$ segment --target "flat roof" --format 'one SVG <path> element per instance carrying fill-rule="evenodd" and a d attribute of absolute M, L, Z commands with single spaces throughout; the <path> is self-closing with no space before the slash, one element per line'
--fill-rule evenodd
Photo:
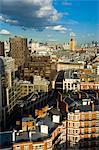
<path fill-rule="evenodd" d="M 28 122 L 36 120 L 32 117 L 23 117 L 22 120 L 22 122 Z"/>
<path fill-rule="evenodd" d="M 79 63 L 76 62 L 58 62 L 58 64 L 62 64 L 75 65 L 85 65 L 82 63 L 77 62 Z"/>
<path fill-rule="evenodd" d="M 35 142 L 40 142 L 45 140 L 50 137 L 48 134 L 46 134 L 39 132 L 35 132 L 31 131 L 31 140 L 29 137 L 29 132 L 28 131 L 24 131 L 24 132 L 19 133 L 19 135 L 16 135 L 16 139 L 15 143 L 22 142 L 32 141 Z"/>
<path fill-rule="evenodd" d="M 57 129 L 58 124 L 57 124 L 53 122 L 52 123 L 51 116 L 50 118 L 47 114 L 44 118 L 39 118 L 37 122 L 39 125 L 47 125 L 49 129 L 49 133 L 51 134 L 54 130 L 56 127 Z"/>

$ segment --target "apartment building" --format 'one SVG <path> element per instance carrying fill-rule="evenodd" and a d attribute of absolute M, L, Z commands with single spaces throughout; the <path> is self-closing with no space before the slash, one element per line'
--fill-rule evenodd
<path fill-rule="evenodd" d="M 13 149 L 16 150 L 28 149 L 29 150 L 35 149 L 36 150 L 36 149 L 41 150 L 52 150 L 56 144 L 58 144 L 61 140 L 61 134 L 62 130 L 61 125 L 61 113 L 55 109 L 52 109 L 49 113 L 49 115 L 46 115 L 46 116 L 42 118 L 38 118 L 36 121 L 36 128 L 34 130 L 27 132 L 21 131 L 17 132 L 19 131 L 14 131 L 13 134 Z"/>
<path fill-rule="evenodd" d="M 64 76 L 63 85 L 63 91 L 75 90 L 79 91 L 80 89 L 80 79 L 77 71 L 75 70 L 68 70 L 64 72 Z"/>
<path fill-rule="evenodd" d="M 56 62 L 52 62 L 50 59 L 50 56 L 49 55 L 45 55 L 39 54 L 41 55 L 37 54 L 31 54 L 31 55 L 28 68 L 24 68 L 24 79 L 28 80 L 32 80 L 33 82 L 33 75 L 41 76 L 42 77 L 47 79 L 51 81 L 55 75 L 56 73 Z"/>
<path fill-rule="evenodd" d="M 24 142 L 19 141 L 21 142 L 19 143 L 15 143 L 13 146 L 13 150 L 24 150 L 22 149 L 27 150 L 52 150 L 52 140 L 46 137 L 46 135 L 38 133 L 34 133 L 35 138 L 33 138 L 33 135 L 32 137 L 32 141 L 34 139 L 34 143 L 33 141 L 29 142 L 30 141 Z M 42 141 L 44 137 L 44 139 L 46 140 Z M 39 139 L 42 138 L 41 140 Z"/>
<path fill-rule="evenodd" d="M 94 90 L 99 90 L 99 82 L 81 82 L 80 85 L 80 89 L 83 90 L 91 90 L 89 89 Z"/>
<path fill-rule="evenodd" d="M 75 108 L 70 111 L 67 116 L 67 141 L 68 147 L 74 147 L 76 149 L 85 148 L 89 148 L 89 149 L 93 147 L 94 148 L 98 149 L 98 145 L 99 143 L 98 139 L 99 135 L 99 112 L 98 105 L 94 104 L 95 103 L 90 100 L 84 99 L 83 101 L 82 99 L 82 104 Z"/>
<path fill-rule="evenodd" d="M 65 70 L 72 69 L 84 69 L 84 63 L 78 62 L 79 63 L 73 62 L 66 62 L 68 63 L 64 62 L 58 62 L 57 65 L 57 71 Z"/>
<path fill-rule="evenodd" d="M 79 72 L 78 71 L 74 69 L 73 71 L 73 69 L 71 70 L 67 69 L 69 70 L 59 71 L 56 76 L 52 82 L 52 88 L 58 90 L 65 92 L 72 90 L 78 90 L 79 92 L 80 88 L 80 79 Z"/>
<path fill-rule="evenodd" d="M 34 91 L 38 91 L 39 92 L 41 91 L 45 92 L 49 92 L 51 90 L 51 86 L 50 81 L 46 80 L 48 79 L 41 78 L 41 76 L 36 76 L 34 75 L 33 81 L 34 87 Z"/>
<path fill-rule="evenodd" d="M 21 96 L 23 97 L 30 94 L 30 93 L 37 92 L 42 92 L 40 91 L 47 93 L 51 90 L 51 85 L 49 81 L 43 78 L 42 78 L 39 76 L 34 75 L 33 79 L 33 83 L 32 83 L 29 81 L 22 81 L 24 80 L 20 81 L 21 90 L 22 90 L 21 94 L 23 94 Z"/>

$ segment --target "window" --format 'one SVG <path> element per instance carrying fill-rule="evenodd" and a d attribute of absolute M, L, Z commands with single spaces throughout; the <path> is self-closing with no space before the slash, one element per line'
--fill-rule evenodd
<path fill-rule="evenodd" d="M 89 121 L 88 123 L 90 128 L 92 125 L 92 121 Z"/>
<path fill-rule="evenodd" d="M 99 117 L 99 114 L 96 114 L 96 118 L 98 121 Z"/>
<path fill-rule="evenodd" d="M 73 84 L 70 85 L 73 87 Z"/>
<path fill-rule="evenodd" d="M 80 131 L 83 136 L 84 133 L 84 128 L 81 128 L 81 131 Z"/>
<path fill-rule="evenodd" d="M 88 133 L 91 133 L 91 128 L 88 128 Z"/>
<path fill-rule="evenodd" d="M 81 122 L 81 126 L 84 127 L 84 122 Z"/>
<path fill-rule="evenodd" d="M 20 150 L 20 146 L 16 146 L 16 150 Z"/>
<path fill-rule="evenodd" d="M 28 145 L 25 145 L 24 148 L 24 150 L 29 150 L 28 147 Z"/>
<path fill-rule="evenodd" d="M 97 120 L 96 122 L 96 127 L 98 127 L 99 126 L 99 122 Z"/>
<path fill-rule="evenodd" d="M 81 120 L 85 120 L 85 116 L 86 115 L 82 114 Z"/>
<path fill-rule="evenodd" d="M 39 145 L 39 148 L 42 148 L 42 145 Z"/>
<path fill-rule="evenodd" d="M 68 83 L 68 88 L 70 88 L 70 83 Z"/>
<path fill-rule="evenodd" d="M 77 87 L 77 84 L 75 82 L 75 87 Z"/>
<path fill-rule="evenodd" d="M 78 142 L 78 137 L 75 137 L 75 142 Z"/>

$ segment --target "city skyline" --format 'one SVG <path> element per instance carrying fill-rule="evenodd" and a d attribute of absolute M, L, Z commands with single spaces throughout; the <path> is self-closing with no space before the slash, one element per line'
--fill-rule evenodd
<path fill-rule="evenodd" d="M 31 38 L 35 40 L 44 42 L 48 41 L 61 42 L 68 42 L 70 33 L 73 32 L 76 34 L 76 39 L 78 43 L 88 42 L 93 40 L 97 40 L 98 42 L 99 34 L 99 20 L 98 11 L 99 1 L 97 0 L 62 0 L 64 1 L 58 0 L 50 0 L 46 1 L 42 0 L 30 0 L 26 1 L 24 0 L 20 0 L 20 4 L 18 0 L 12 1 L 14 0 L 1 0 L 0 23 L 0 40 L 6 40 L 10 37 L 17 35 L 20 35 L 27 38 L 31 39 Z"/>
<path fill-rule="evenodd" d="M 0 79 L 0 145 L 0 149 L 5 150 L 5 149 L 22 150 L 82 150 L 86 149 L 91 150 L 92 149 L 99 150 L 99 33 L 99 19 L 98 12 L 99 0 L 0 0 Z"/>

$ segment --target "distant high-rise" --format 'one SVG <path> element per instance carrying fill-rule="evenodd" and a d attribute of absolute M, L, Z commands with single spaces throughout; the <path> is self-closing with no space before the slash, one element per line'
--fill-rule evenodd
<path fill-rule="evenodd" d="M 4 42 L 1 42 L 0 40 L 0 56 L 4 56 Z"/>
<path fill-rule="evenodd" d="M 26 62 L 27 63 L 28 54 L 27 39 L 25 38 L 17 37 L 15 36 L 14 38 L 10 38 L 10 50 L 11 54 L 10 52 L 12 58 L 16 59 L 15 60 L 15 63 L 17 67 L 23 66 Z"/>
<path fill-rule="evenodd" d="M 72 32 L 70 35 L 70 50 L 74 51 L 75 49 L 75 34 Z"/>

